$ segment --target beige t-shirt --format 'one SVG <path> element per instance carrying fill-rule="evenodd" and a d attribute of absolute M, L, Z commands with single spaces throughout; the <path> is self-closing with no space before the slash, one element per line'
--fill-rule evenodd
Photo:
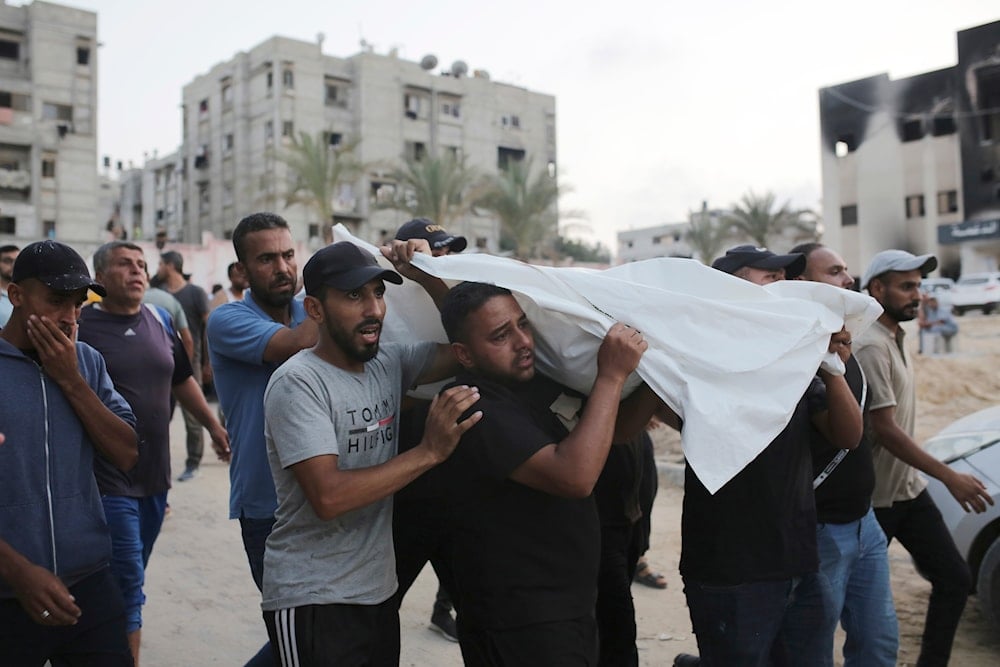
<path fill-rule="evenodd" d="M 891 407 L 895 407 L 894 420 L 901 429 L 912 437 L 914 431 L 916 402 L 913 370 L 905 351 L 903 329 L 898 327 L 895 334 L 879 322 L 875 322 L 872 326 L 854 341 L 854 354 L 861 366 L 868 382 L 871 400 L 869 410 Z M 871 438 L 876 481 L 872 500 L 874 508 L 890 507 L 894 502 L 913 499 L 927 486 L 927 482 L 915 468 L 897 458 L 882 446 L 869 425 L 865 427 L 869 429 L 867 436 Z"/>

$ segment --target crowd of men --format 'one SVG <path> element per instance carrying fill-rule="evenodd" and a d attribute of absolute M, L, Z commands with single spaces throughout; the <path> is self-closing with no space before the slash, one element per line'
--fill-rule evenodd
<path fill-rule="evenodd" d="M 2 249 L 0 362 L 0 661 L 18 665 L 139 665 L 144 572 L 166 512 L 170 474 L 168 428 L 175 398 L 185 413 L 188 458 L 179 482 L 196 477 L 206 428 L 217 456 L 230 464 L 230 517 L 238 520 L 268 639 L 248 665 L 399 665 L 399 603 L 421 568 L 431 561 L 440 583 L 431 626 L 458 640 L 465 665 L 638 665 L 634 613 L 628 588 L 638 557 L 640 474 L 621 457 L 635 461 L 651 417 L 681 431 L 684 422 L 644 383 L 622 400 L 623 389 L 648 346 L 642 332 L 620 322 L 610 326 L 596 354 L 595 382 L 585 396 L 535 369 L 535 331 L 514 294 L 503 286 L 471 281 L 451 286 L 415 266 L 414 255 L 461 252 L 467 243 L 426 219 L 412 220 L 381 251 L 392 270 L 352 242 L 337 242 L 314 253 L 300 273 L 288 224 L 274 213 L 256 213 L 241 220 L 232 234 L 237 261 L 227 269 L 231 284 L 212 302 L 187 279 L 179 252 L 163 252 L 155 276 L 166 297 L 155 295 L 142 247 L 117 239 L 94 253 L 94 279 L 78 252 L 53 240 Z M 680 572 L 700 655 L 678 655 L 675 665 L 833 665 L 835 629 L 843 626 L 845 665 L 896 665 L 898 632 L 889 581 L 887 542 L 898 538 L 933 584 L 918 665 L 946 665 L 972 579 L 917 471 L 940 479 L 967 511 L 983 511 L 990 500 L 978 478 L 948 469 L 914 443 L 915 381 L 900 324 L 918 317 L 920 278 L 937 267 L 935 257 L 890 249 L 874 256 L 860 283 L 884 310 L 876 323 L 853 339 L 846 327 L 830 336 L 828 348 L 840 361 L 820 366 L 782 432 L 738 474 L 712 494 L 689 467 L 685 475 Z M 750 245 L 731 248 L 713 268 L 759 285 L 796 278 L 851 289 L 849 268 L 833 249 L 810 243 L 782 256 Z M 381 341 L 387 291 L 406 280 L 417 282 L 436 304 L 449 343 Z M 415 386 L 448 381 L 430 401 L 407 394 Z M 218 417 L 201 393 L 203 370 L 219 397 Z"/>

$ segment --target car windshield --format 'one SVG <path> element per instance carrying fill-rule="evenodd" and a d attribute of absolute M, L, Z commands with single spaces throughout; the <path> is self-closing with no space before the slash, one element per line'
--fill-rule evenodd
<path fill-rule="evenodd" d="M 1000 431 L 996 430 L 960 433 L 938 436 L 928 441 L 925 445 L 926 451 L 943 462 L 948 463 L 956 459 L 961 458 L 1000 441 Z"/>

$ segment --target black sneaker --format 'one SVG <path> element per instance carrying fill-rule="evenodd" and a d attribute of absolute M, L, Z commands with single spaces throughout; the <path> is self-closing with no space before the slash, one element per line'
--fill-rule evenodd
<path fill-rule="evenodd" d="M 682 653 L 676 656 L 673 663 L 674 667 L 698 667 L 700 664 L 700 656 Z"/>
<path fill-rule="evenodd" d="M 449 610 L 445 608 L 435 605 L 429 626 L 430 629 L 440 634 L 446 639 L 452 642 L 458 642 L 457 634 L 456 623 Z"/>

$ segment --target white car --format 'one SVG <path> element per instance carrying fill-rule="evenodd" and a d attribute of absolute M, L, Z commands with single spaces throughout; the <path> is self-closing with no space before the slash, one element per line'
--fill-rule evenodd
<path fill-rule="evenodd" d="M 989 314 L 1000 307 L 1000 272 L 964 274 L 958 281 L 953 289 L 949 291 L 950 301 L 956 315 L 960 315 L 969 310 L 979 309 L 985 314 Z"/>
<path fill-rule="evenodd" d="M 980 514 L 965 512 L 942 483 L 934 479 L 929 480 L 928 490 L 938 507 L 959 551 L 969 564 L 982 612 L 1000 629 L 1000 443 L 1000 405 L 974 413 L 955 421 L 925 443 L 924 449 L 956 471 L 975 475 L 985 484 L 987 493 L 995 503 Z"/>

